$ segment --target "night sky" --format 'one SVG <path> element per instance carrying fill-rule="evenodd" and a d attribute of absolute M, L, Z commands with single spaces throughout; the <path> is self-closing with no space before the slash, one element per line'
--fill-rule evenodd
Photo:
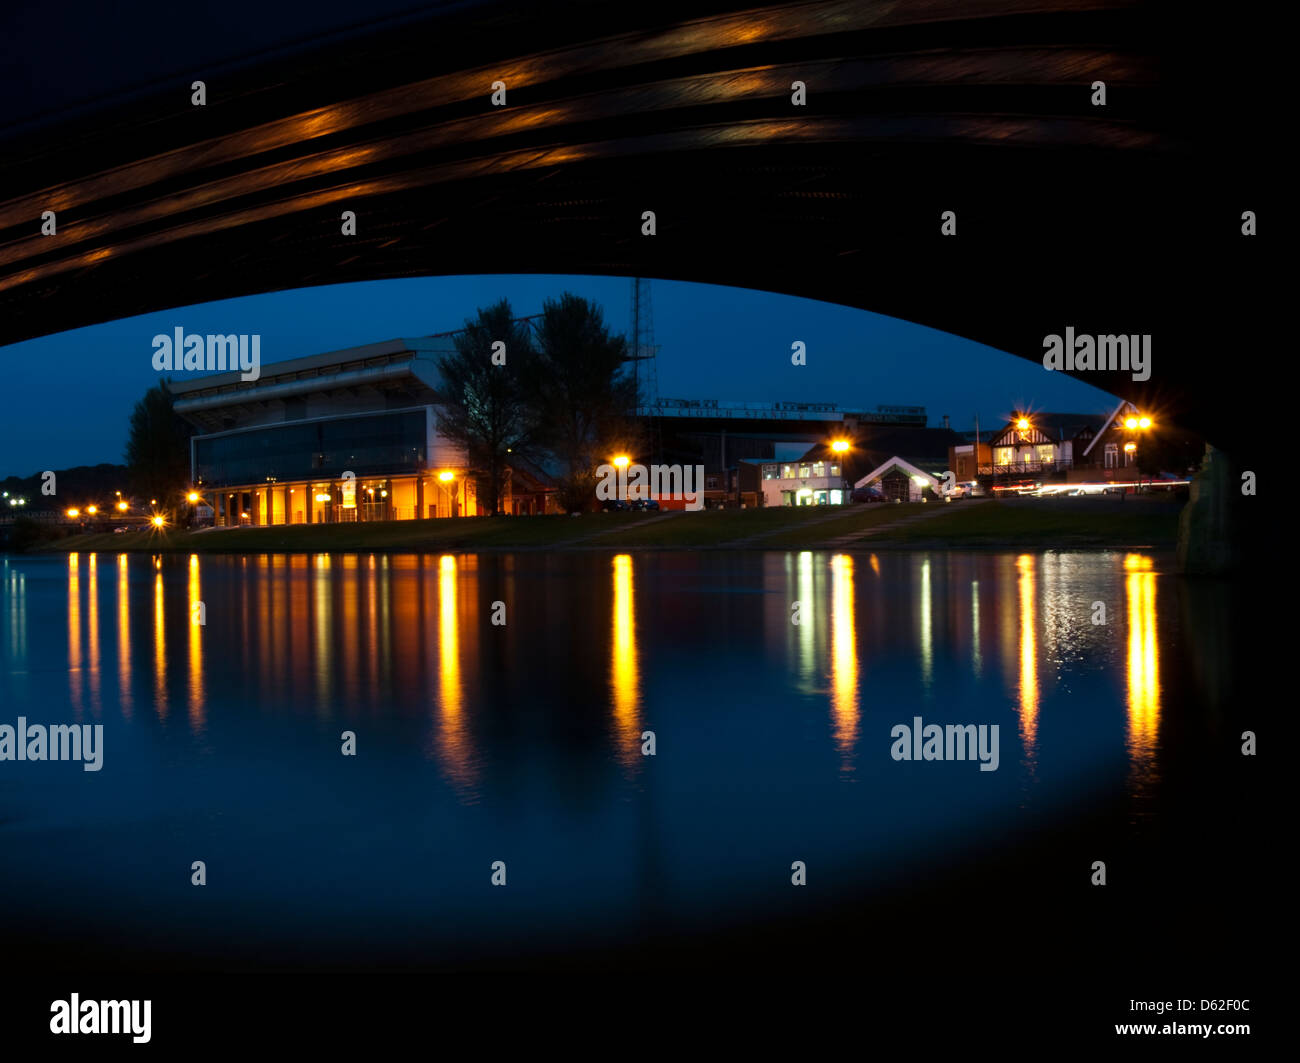
<path fill-rule="evenodd" d="M 457 329 L 480 307 L 507 296 L 517 316 L 540 312 L 544 300 L 567 290 L 599 302 L 613 331 L 626 333 L 630 324 L 630 281 L 621 277 L 489 276 L 394 280 L 321 287 L 198 304 L 48 336 L 0 348 L 6 383 L 6 415 L 0 423 L 0 475 L 28 476 L 45 469 L 121 461 L 132 405 L 159 379 L 152 367 L 152 336 L 181 327 L 192 333 L 261 334 L 262 364 L 397 337 L 414 337 Z M 924 405 L 934 427 L 949 413 L 953 428 L 994 427 L 1016 407 L 1109 414 L 1116 400 L 1099 390 L 1034 363 L 949 334 L 856 309 L 764 292 L 657 280 L 651 286 L 660 396 L 734 401 L 818 401 L 871 409 L 880 404 Z M 807 366 L 791 365 L 791 344 L 798 339 L 807 344 Z"/>

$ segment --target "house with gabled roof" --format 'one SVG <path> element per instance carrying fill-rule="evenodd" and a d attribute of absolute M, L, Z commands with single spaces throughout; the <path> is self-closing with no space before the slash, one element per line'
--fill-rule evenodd
<path fill-rule="evenodd" d="M 894 456 L 858 479 L 854 485 L 855 489 L 873 488 L 880 490 L 885 499 L 892 501 L 922 501 L 928 489 L 933 496 L 940 494 L 942 486 L 942 471 L 934 469 L 928 470 L 914 464 L 899 456 Z"/>
<path fill-rule="evenodd" d="M 980 467 L 980 474 L 997 476 L 1044 475 L 1064 474 L 1076 465 L 1083 463 L 1085 453 L 1106 421 L 1095 414 L 1042 412 L 1024 412 L 1013 417 L 990 439 L 991 465 Z"/>

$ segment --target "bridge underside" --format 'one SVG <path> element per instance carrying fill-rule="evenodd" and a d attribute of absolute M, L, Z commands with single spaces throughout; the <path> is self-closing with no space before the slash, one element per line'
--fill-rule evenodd
<path fill-rule="evenodd" d="M 1264 277 L 1255 241 L 1241 236 L 1241 211 L 1260 208 L 1250 175 L 1225 178 L 1198 131 L 1176 120 L 1194 87 L 1177 39 L 1154 5 L 1108 0 L 925 0 L 915 3 L 827 0 L 761 9 L 715 2 L 712 15 L 685 15 L 682 5 L 569 4 L 565 21 L 488 4 L 211 83 L 207 107 L 191 107 L 187 85 L 93 118 L 50 123 L 6 144 L 0 207 L 0 344 L 188 303 L 312 285 L 423 275 L 562 273 L 642 276 L 736 285 L 857 306 L 959 334 L 1037 361 L 1046 335 L 1065 331 L 1152 335 L 1151 379 L 1094 371 L 1078 376 L 1220 441 L 1245 431 L 1252 411 L 1223 401 L 1222 357 L 1264 342 L 1243 313 Z M 56 211 L 57 235 L 39 236 L 42 211 Z M 1202 124 L 1218 122 L 1221 102 L 1202 101 Z M 492 82 L 506 83 L 508 107 L 491 106 Z M 1107 82 L 1107 106 L 1091 104 L 1092 81 Z M 941 212 L 956 212 L 957 236 L 941 235 Z M 1213 149 L 1237 151 L 1225 129 L 1218 125 Z M 342 234 L 341 212 L 356 212 L 356 236 Z M 774 337 L 771 358 L 788 358 L 789 339 Z M 657 234 L 642 236 L 643 211 L 655 212 Z M 794 81 L 806 85 L 807 105 L 792 104 Z"/>

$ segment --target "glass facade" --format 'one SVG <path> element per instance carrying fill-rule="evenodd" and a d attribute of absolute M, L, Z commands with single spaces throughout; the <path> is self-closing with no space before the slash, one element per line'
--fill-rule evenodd
<path fill-rule="evenodd" d="M 202 484 L 216 486 L 268 481 L 329 480 L 348 470 L 358 476 L 415 473 L 423 469 L 427 459 L 426 413 L 423 409 L 265 427 L 221 436 L 195 438 L 195 474 Z"/>
<path fill-rule="evenodd" d="M 479 515 L 476 485 L 465 469 L 458 469 L 443 480 L 449 469 L 406 477 L 337 479 L 285 483 L 264 481 L 260 484 L 224 485 L 205 491 L 204 500 L 214 508 L 214 524 L 222 527 L 344 523 L 438 518 Z"/>

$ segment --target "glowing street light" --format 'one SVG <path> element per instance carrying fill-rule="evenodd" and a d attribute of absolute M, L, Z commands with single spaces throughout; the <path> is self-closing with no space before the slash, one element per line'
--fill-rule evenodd
<path fill-rule="evenodd" d="M 93 505 L 87 506 L 87 513 L 92 516 L 97 515 L 97 506 Z"/>
<path fill-rule="evenodd" d="M 1021 431 L 1029 430 L 1030 424 L 1029 419 L 1021 417 L 1017 420 L 1016 425 L 1017 429 Z"/>
<path fill-rule="evenodd" d="M 1138 425 L 1139 428 L 1145 430 L 1150 428 L 1152 424 L 1151 418 L 1147 417 L 1140 417 Z"/>
<path fill-rule="evenodd" d="M 119 512 L 126 512 L 129 507 L 127 501 L 120 501 L 115 505 Z"/>
<path fill-rule="evenodd" d="M 153 516 L 151 522 L 154 527 L 161 528 L 165 526 L 165 519 L 163 515 L 159 514 Z"/>
<path fill-rule="evenodd" d="M 832 451 L 836 453 L 843 453 L 849 450 L 849 442 L 840 438 L 832 442 L 831 447 Z"/>
<path fill-rule="evenodd" d="M 190 491 L 186 497 L 188 502 L 193 503 L 197 503 L 200 499 L 199 493 L 195 491 Z"/>
<path fill-rule="evenodd" d="M 630 461 L 629 457 L 626 455 L 618 455 L 613 458 L 613 463 L 616 467 L 621 469 L 627 467 Z"/>
<path fill-rule="evenodd" d="M 74 506 L 73 508 L 69 508 L 66 512 L 66 515 L 70 518 L 76 518 L 80 516 L 80 510 Z"/>
<path fill-rule="evenodd" d="M 453 471 L 449 470 L 444 470 L 438 474 L 438 480 L 444 485 L 449 486 L 451 494 L 451 512 L 453 517 L 459 516 L 459 507 L 458 498 L 460 486 Z"/>

